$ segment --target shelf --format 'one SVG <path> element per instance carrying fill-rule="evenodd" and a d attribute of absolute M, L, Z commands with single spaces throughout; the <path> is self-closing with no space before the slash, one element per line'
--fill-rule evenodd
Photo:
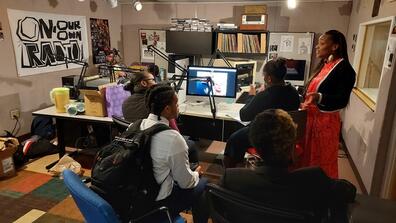
<path fill-rule="evenodd" d="M 250 32 L 227 32 L 229 33 L 221 32 L 216 32 L 216 48 L 225 53 L 230 54 L 239 54 L 240 56 L 244 56 L 244 54 L 257 54 L 251 56 L 257 56 L 255 55 L 264 56 L 267 52 L 268 32 L 254 32 L 248 31 Z"/>
<path fill-rule="evenodd" d="M 225 57 L 240 57 L 244 58 L 261 59 L 265 59 L 267 55 L 266 53 L 234 53 L 222 52 Z"/>
<path fill-rule="evenodd" d="M 231 34 L 238 33 L 255 34 L 264 33 L 268 33 L 268 31 L 262 30 L 238 30 L 240 29 L 232 30 L 219 30 L 217 29 L 212 32 L 218 33 L 222 33 Z"/>

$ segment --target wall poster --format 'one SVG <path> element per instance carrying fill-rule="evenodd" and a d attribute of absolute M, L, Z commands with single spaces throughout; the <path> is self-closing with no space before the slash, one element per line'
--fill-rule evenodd
<path fill-rule="evenodd" d="M 151 45 L 155 46 L 158 49 L 164 53 L 166 53 L 165 49 L 166 49 L 165 35 L 166 35 L 164 30 L 151 30 L 141 29 L 139 30 L 140 54 L 141 62 L 150 63 L 154 63 L 154 52 L 148 50 L 147 46 Z"/>
<path fill-rule="evenodd" d="M 111 48 L 110 43 L 109 24 L 107 19 L 104 19 L 90 18 L 91 37 L 92 47 L 92 54 L 93 62 L 94 64 L 98 64 L 105 63 L 106 61 L 106 52 L 107 52 L 112 49 Z"/>
<path fill-rule="evenodd" d="M 293 52 L 294 44 L 294 36 L 288 35 L 283 35 L 281 36 L 280 45 L 280 52 Z"/>
<path fill-rule="evenodd" d="M 55 14 L 7 9 L 11 31 L 12 40 L 15 54 L 17 69 L 19 76 L 24 76 L 57 71 L 64 70 L 70 68 L 81 68 L 81 65 L 72 63 L 73 60 L 86 61 L 89 55 L 88 51 L 88 47 L 86 23 L 86 16 L 80 16 Z M 68 68 L 65 65 L 67 59 L 68 63 Z"/>

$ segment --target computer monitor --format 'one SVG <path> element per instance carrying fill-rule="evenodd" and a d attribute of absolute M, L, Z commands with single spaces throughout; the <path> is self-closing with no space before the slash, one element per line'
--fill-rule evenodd
<path fill-rule="evenodd" d="M 191 66 L 188 68 L 187 89 L 187 96 L 208 96 L 209 90 L 208 83 L 204 80 L 198 79 L 210 76 L 214 82 L 213 91 L 215 97 L 232 98 L 236 98 L 237 86 L 237 69 L 235 68 L 211 67 L 195 66 Z"/>
<path fill-rule="evenodd" d="M 237 84 L 239 88 L 246 89 L 244 90 L 249 89 L 249 86 L 255 83 L 257 62 L 253 60 L 237 60 L 229 59 L 228 61 L 233 67 L 237 68 Z M 226 63 L 221 59 L 216 59 L 214 62 L 214 66 L 225 67 L 226 67 Z"/>
<path fill-rule="evenodd" d="M 285 81 L 290 83 L 295 86 L 302 86 L 304 85 L 305 77 L 306 64 L 306 60 L 299 60 L 287 59 L 286 64 L 287 68 L 287 72 L 285 77 Z"/>

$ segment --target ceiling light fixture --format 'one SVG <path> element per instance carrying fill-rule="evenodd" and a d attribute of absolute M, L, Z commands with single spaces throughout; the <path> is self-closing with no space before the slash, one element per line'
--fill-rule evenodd
<path fill-rule="evenodd" d="M 114 8 L 118 6 L 118 1 L 116 0 L 106 0 L 108 4 L 109 4 L 111 8 Z"/>
<path fill-rule="evenodd" d="M 297 4 L 296 1 L 297 0 L 287 0 L 287 7 L 290 9 L 295 9 Z"/>
<path fill-rule="evenodd" d="M 132 4 L 135 10 L 137 11 L 141 11 L 143 6 L 142 7 L 142 3 L 140 1 L 136 0 L 135 0 L 131 2 L 133 3 Z"/>

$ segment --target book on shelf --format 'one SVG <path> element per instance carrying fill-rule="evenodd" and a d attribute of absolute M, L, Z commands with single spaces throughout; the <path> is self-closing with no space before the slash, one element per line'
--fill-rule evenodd
<path fill-rule="evenodd" d="M 239 33 L 221 33 L 221 32 L 217 34 L 217 48 L 223 52 L 228 53 L 266 53 L 266 33 L 249 34 Z"/>

